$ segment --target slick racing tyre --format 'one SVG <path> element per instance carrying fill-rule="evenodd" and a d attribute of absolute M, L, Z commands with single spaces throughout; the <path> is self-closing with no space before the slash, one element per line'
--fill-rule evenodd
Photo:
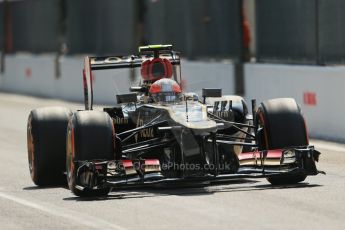
<path fill-rule="evenodd" d="M 259 147 L 263 150 L 269 150 L 286 148 L 291 147 L 304 146 L 308 146 L 308 137 L 305 122 L 298 105 L 294 99 L 290 98 L 279 98 L 278 99 L 274 99 L 263 102 L 258 108 L 256 120 L 258 124 L 259 129 L 262 128 L 262 130 L 258 135 L 258 139 Z M 307 176 L 303 174 L 298 174 L 296 175 L 266 178 L 272 185 L 287 184 L 292 184 L 304 181 Z"/>
<path fill-rule="evenodd" d="M 28 119 L 27 128 L 27 143 L 29 167 L 31 177 L 34 183 L 39 186 L 45 186 L 49 185 L 51 186 L 62 185 L 66 180 L 64 174 L 66 166 L 65 162 L 66 160 L 65 156 L 66 142 L 66 133 L 68 121 L 71 114 L 70 110 L 60 107 L 46 107 L 37 109 L 31 111 Z"/>
<path fill-rule="evenodd" d="M 78 180 L 77 175 L 78 165 L 76 161 L 95 160 L 114 160 L 115 144 L 114 146 L 115 133 L 112 120 L 108 114 L 100 111 L 79 111 L 73 115 L 68 125 L 67 138 L 66 160 L 67 176 L 68 185 L 73 194 L 83 197 L 96 196 L 105 196 L 110 192 L 110 188 L 105 188 L 93 189 L 85 187 L 82 191 L 75 186 L 79 185 L 83 186 Z"/>

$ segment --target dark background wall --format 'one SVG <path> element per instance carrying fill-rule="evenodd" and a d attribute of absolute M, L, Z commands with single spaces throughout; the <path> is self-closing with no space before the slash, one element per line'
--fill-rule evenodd
<path fill-rule="evenodd" d="M 229 0 L 174 0 L 156 1 L 146 0 L 147 11 L 146 18 L 147 31 L 146 35 L 148 40 L 152 43 L 172 43 L 188 57 L 225 57 L 238 58 L 241 52 L 241 23 L 240 19 L 241 9 L 241 1 L 237 0 L 227 1 Z"/>
<path fill-rule="evenodd" d="M 13 44 L 12 52 L 25 51 L 37 53 L 44 52 L 66 52 L 70 54 L 86 53 L 107 54 L 136 52 L 138 45 L 171 43 L 186 56 L 190 58 L 206 57 L 223 58 L 239 58 L 241 51 L 241 23 L 240 19 L 241 9 L 241 0 L 159 0 L 155 1 L 149 0 L 138 1 L 134 0 L 101 0 L 97 1 L 89 0 L 27 0 L 25 1 L 9 2 L 10 7 Z M 2 3 L 0 7 L 0 17 L 3 13 Z M 2 26 L 7 22 L 3 21 Z"/>
<path fill-rule="evenodd" d="M 99 55 L 137 52 L 138 45 L 171 43 L 186 57 L 191 59 L 200 58 L 230 58 L 236 60 L 242 60 L 244 55 L 242 32 L 242 4 L 243 0 L 109 0 L 27 0 L 8 2 L 7 13 L 11 16 L 5 19 L 4 2 L 0 2 L 0 50 L 4 49 L 4 39 L 7 45 L 7 52 L 18 52 L 23 51 L 35 53 L 55 52 L 71 54 L 92 53 Z M 252 42 L 256 41 L 256 61 L 263 62 L 309 64 L 345 64 L 345 0 L 262 0 L 255 1 L 256 9 L 256 33 L 252 35 Z M 5 33 L 5 27 L 10 29 Z"/>
<path fill-rule="evenodd" d="M 319 0 L 319 8 L 318 6 L 319 14 L 319 20 L 318 18 L 319 26 L 319 57 L 320 63 L 329 64 L 334 64 L 345 63 L 345 0 Z"/>
<path fill-rule="evenodd" d="M 9 3 L 10 7 L 12 30 L 13 51 L 48 52 L 53 52 L 57 50 L 58 46 L 58 10 L 58 0 L 36 0 L 34 1 L 15 1 Z"/>
<path fill-rule="evenodd" d="M 345 1 L 341 0 L 277 0 L 261 0 L 256 2 L 256 8 L 257 30 L 256 38 L 257 44 L 257 59 L 261 62 L 298 63 L 321 64 L 338 64 L 345 63 Z"/>
<path fill-rule="evenodd" d="M 0 51 L 2 51 L 4 47 L 4 25 L 5 27 L 4 23 L 0 23 Z M 0 4 L 0 22 L 3 22 L 4 20 L 4 5 L 2 4 Z"/>
<path fill-rule="evenodd" d="M 135 6 L 136 0 L 127 0 L 123 1 L 105 0 L 98 1 L 90 0 L 74 0 L 72 1 L 67 1 L 66 30 L 66 37 L 69 53 L 96 53 L 100 54 L 121 53 L 126 54 L 130 52 L 133 52 L 136 46 L 136 37 Z"/>
<path fill-rule="evenodd" d="M 316 13 L 315 0 L 261 0 L 257 2 L 256 14 L 257 16 L 257 57 L 259 61 L 272 62 L 272 61 L 316 63 L 317 50 L 316 25 Z"/>

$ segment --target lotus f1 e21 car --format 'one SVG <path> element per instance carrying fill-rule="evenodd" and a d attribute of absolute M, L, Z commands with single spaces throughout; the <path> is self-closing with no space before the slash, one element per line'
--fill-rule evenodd
<path fill-rule="evenodd" d="M 57 184 L 67 176 L 68 186 L 76 196 L 100 196 L 108 194 L 111 188 L 117 188 L 124 186 L 175 183 L 208 182 L 238 178 L 266 178 L 272 184 L 285 184 L 302 182 L 309 175 L 319 174 L 315 164 L 321 154 L 309 145 L 305 121 L 295 100 L 290 98 L 273 99 L 263 102 L 257 107 L 254 99 L 251 104 L 253 114 L 249 116 L 247 105 L 241 96 L 223 95 L 221 89 L 203 88 L 201 101 L 195 93 L 182 93 L 180 60 L 179 53 L 172 50 L 172 45 L 159 45 L 154 46 L 139 47 L 139 55 L 102 57 L 86 57 L 83 73 L 85 105 L 85 110 L 73 112 L 65 108 L 53 107 L 34 109 L 29 115 L 27 131 L 29 167 L 32 179 L 38 186 Z M 119 68 L 140 68 L 141 82 L 139 86 L 131 87 L 128 94 L 117 95 L 117 106 L 105 108 L 101 111 L 93 110 L 92 71 Z"/>

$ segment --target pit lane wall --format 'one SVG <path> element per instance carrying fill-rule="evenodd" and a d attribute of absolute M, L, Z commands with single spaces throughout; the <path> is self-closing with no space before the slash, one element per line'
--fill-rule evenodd
<path fill-rule="evenodd" d="M 245 81 L 246 99 L 256 98 L 258 103 L 271 98 L 284 97 L 293 97 L 301 107 L 303 113 L 305 117 L 310 135 L 315 138 L 327 139 L 331 140 L 345 142 L 345 123 L 343 120 L 345 112 L 345 107 L 343 101 L 345 94 L 344 88 L 345 84 L 345 66 L 307 66 L 289 65 L 267 64 L 250 64 L 245 64 Z"/>
<path fill-rule="evenodd" d="M 249 63 L 244 66 L 246 99 L 256 98 L 258 103 L 271 98 L 284 97 L 293 97 L 300 105 L 307 121 L 309 132 L 312 137 L 345 142 L 345 124 L 342 120 L 345 110 L 342 101 L 345 96 L 343 88 L 345 84 L 345 67 L 334 66 L 328 67 L 267 64 L 255 64 Z M 0 90 L 17 93 L 38 96 L 56 98 L 73 101 L 83 101 L 82 75 L 83 61 L 83 56 L 68 56 L 60 58 L 60 77 L 56 78 L 55 55 L 7 55 L 5 61 L 5 73 L 0 75 Z M 228 62 L 222 63 L 217 62 L 211 63 L 207 62 L 182 60 L 182 74 L 185 81 L 186 91 L 194 91 L 200 95 L 202 87 L 223 88 L 223 94 L 234 94 L 234 65 Z M 111 104 L 115 104 L 115 95 L 128 92 L 129 85 L 137 84 L 138 79 L 131 79 L 129 70 L 112 71 L 108 70 L 95 72 L 94 85 L 95 102 Z"/>
<path fill-rule="evenodd" d="M 0 76 L 0 90 L 17 93 L 76 101 L 83 101 L 83 87 L 82 80 L 83 56 L 64 56 L 59 59 L 59 69 L 56 69 L 55 59 L 55 55 L 51 54 L 41 55 L 22 54 L 18 55 L 6 55 L 5 64 L 5 73 Z M 234 94 L 234 75 L 234 65 L 230 62 L 216 62 L 212 63 L 208 62 L 182 60 L 182 76 L 186 92 L 195 92 L 201 94 L 201 87 L 218 88 L 223 88 L 223 94 Z M 115 104 L 115 100 L 116 94 L 127 93 L 131 85 L 137 85 L 140 79 L 131 77 L 131 72 L 127 69 L 110 70 L 94 71 L 94 78 L 93 82 L 95 103 Z M 56 78 L 56 71 L 60 71 L 60 76 Z"/>

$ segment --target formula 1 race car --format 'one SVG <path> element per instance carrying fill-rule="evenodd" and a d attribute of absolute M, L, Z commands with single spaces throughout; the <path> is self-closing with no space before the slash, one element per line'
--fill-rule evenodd
<path fill-rule="evenodd" d="M 251 103 L 252 116 L 249 114 L 247 104 L 241 96 L 222 95 L 222 90 L 214 88 L 203 88 L 201 97 L 194 93 L 183 92 L 179 53 L 173 50 L 171 45 L 155 45 L 151 46 L 139 47 L 139 55 L 99 57 L 86 57 L 83 72 L 85 110 L 73 112 L 66 108 L 54 107 L 39 108 L 31 111 L 28 121 L 27 132 L 29 166 L 32 179 L 37 186 L 56 185 L 67 178 L 69 188 L 76 196 L 103 196 L 108 194 L 112 188 L 161 184 L 224 181 L 236 178 L 266 178 L 272 184 L 291 184 L 303 181 L 309 175 L 315 175 L 319 173 L 315 165 L 320 153 L 310 146 L 304 118 L 295 100 L 290 98 L 279 98 L 263 102 L 257 107 L 254 99 Z M 99 111 L 93 110 L 93 94 L 92 77 L 93 71 L 119 68 L 140 69 L 141 84 L 131 87 L 129 93 L 116 95 L 117 105 Z"/>

